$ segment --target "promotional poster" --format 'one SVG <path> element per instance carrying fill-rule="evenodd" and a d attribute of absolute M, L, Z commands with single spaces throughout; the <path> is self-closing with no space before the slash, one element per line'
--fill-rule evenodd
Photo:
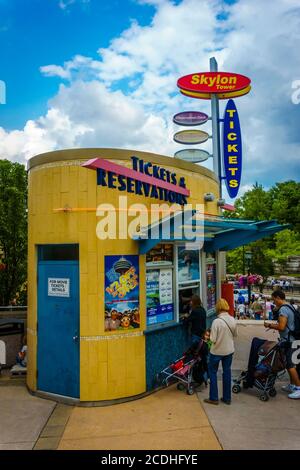
<path fill-rule="evenodd" d="M 139 273 L 138 256 L 131 255 L 125 256 L 105 256 L 105 331 L 124 330 L 139 328 L 140 324 L 139 303 Z"/>

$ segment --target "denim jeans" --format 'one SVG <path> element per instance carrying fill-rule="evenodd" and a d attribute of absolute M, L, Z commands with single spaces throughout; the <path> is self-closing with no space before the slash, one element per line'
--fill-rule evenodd
<path fill-rule="evenodd" d="M 224 401 L 231 401 L 231 368 L 233 353 L 225 356 L 217 355 L 210 353 L 208 366 L 210 382 L 210 389 L 209 396 L 210 400 L 216 401 L 219 399 L 218 394 L 217 373 L 220 361 L 222 362 L 223 374 L 223 397 Z"/>

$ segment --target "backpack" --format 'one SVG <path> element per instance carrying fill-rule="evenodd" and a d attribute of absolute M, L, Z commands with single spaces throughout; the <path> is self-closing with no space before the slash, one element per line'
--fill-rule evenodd
<path fill-rule="evenodd" d="M 294 314 L 294 330 L 290 330 L 287 325 L 287 327 L 290 331 L 289 332 L 289 336 L 291 335 L 297 340 L 299 340 L 300 338 L 300 313 L 299 308 L 295 309 L 292 305 L 288 304 L 285 304 L 283 305 L 291 309 L 292 310 Z M 278 311 L 278 315 L 280 311 L 281 306 Z"/>

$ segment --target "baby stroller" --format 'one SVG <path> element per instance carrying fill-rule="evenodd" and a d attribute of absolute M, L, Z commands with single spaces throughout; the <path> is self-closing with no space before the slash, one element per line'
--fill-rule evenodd
<path fill-rule="evenodd" d="M 240 376 L 234 380 L 234 384 L 232 388 L 232 393 L 241 393 L 242 387 L 245 389 L 254 387 L 260 391 L 259 399 L 262 401 L 268 401 L 270 397 L 275 397 L 277 393 L 275 387 L 275 383 L 281 372 L 284 373 L 286 366 L 285 352 L 286 340 L 279 340 L 278 342 L 268 341 L 258 338 L 253 338 L 251 345 L 247 370 L 241 372 Z"/>
<path fill-rule="evenodd" d="M 169 365 L 158 374 L 157 375 L 157 383 L 163 386 L 167 386 L 177 382 L 177 389 L 182 390 L 186 389 L 186 393 L 191 396 L 195 391 L 195 386 L 201 385 L 204 381 L 204 375 L 207 369 L 206 365 L 207 347 L 206 343 L 201 339 L 199 343 L 194 345 L 185 352 L 184 355 Z"/>

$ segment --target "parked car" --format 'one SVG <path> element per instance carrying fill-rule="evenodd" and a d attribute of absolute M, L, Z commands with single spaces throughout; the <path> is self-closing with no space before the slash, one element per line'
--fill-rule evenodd
<path fill-rule="evenodd" d="M 234 301 L 237 302 L 238 300 L 239 294 L 242 294 L 244 298 L 246 303 L 248 303 L 248 289 L 234 289 Z"/>

